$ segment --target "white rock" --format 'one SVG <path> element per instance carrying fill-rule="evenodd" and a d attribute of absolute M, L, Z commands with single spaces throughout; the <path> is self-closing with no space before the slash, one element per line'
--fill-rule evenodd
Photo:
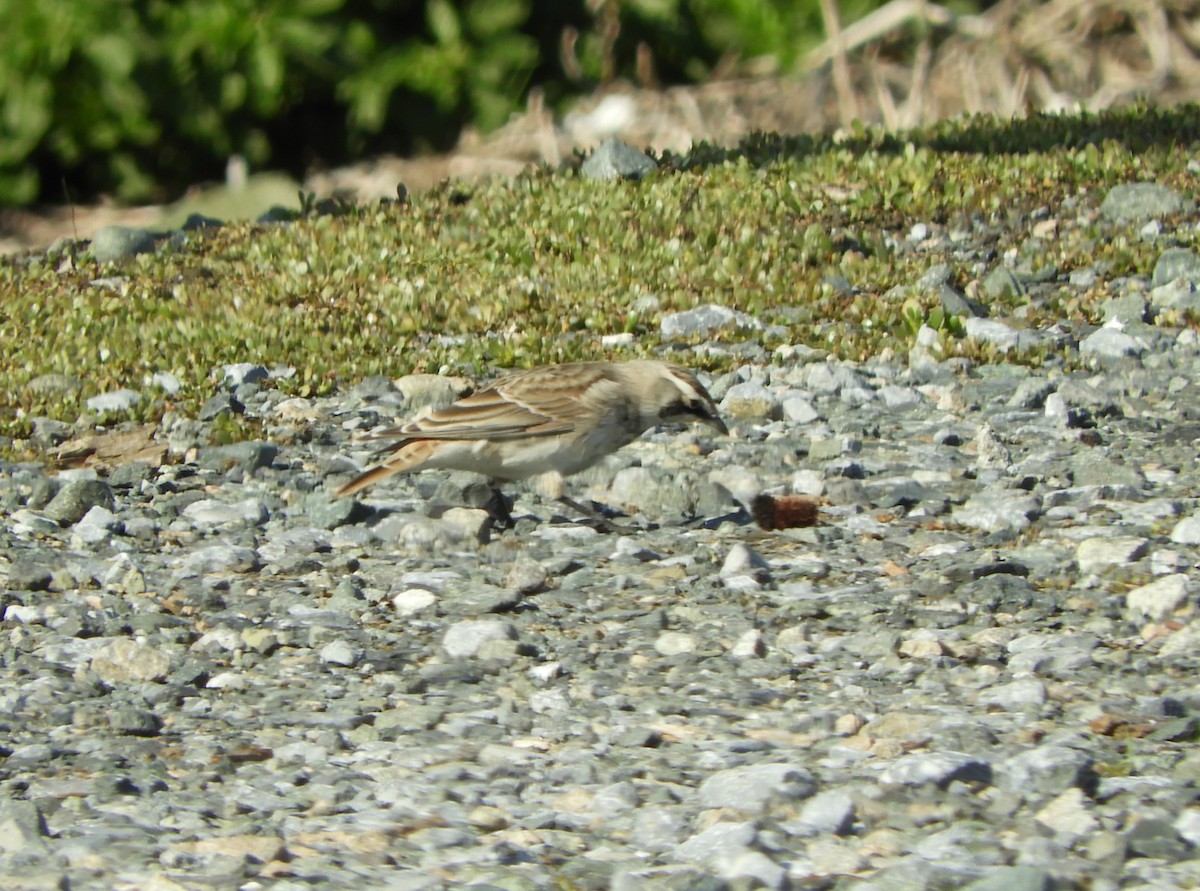
<path fill-rule="evenodd" d="M 1092 812 L 1091 802 L 1080 788 L 1073 787 L 1060 794 L 1034 814 L 1035 820 L 1069 842 L 1095 830 L 1099 824 Z"/>
<path fill-rule="evenodd" d="M 348 667 L 354 667 L 362 658 L 364 651 L 344 640 L 338 639 L 327 644 L 320 650 L 319 657 L 323 663 Z"/>
<path fill-rule="evenodd" d="M 399 592 L 392 596 L 391 603 L 398 614 L 406 616 L 418 613 L 434 605 L 437 601 L 437 597 L 433 592 L 419 588 L 410 588 Z"/>
<path fill-rule="evenodd" d="M 731 649 L 730 654 L 733 658 L 742 659 L 761 657 L 765 655 L 767 650 L 762 633 L 757 629 L 750 629 L 742 634 Z"/>
<path fill-rule="evenodd" d="M 1179 521 L 1175 526 L 1170 534 L 1170 541 L 1180 544 L 1200 544 L 1200 513 Z"/>
<path fill-rule="evenodd" d="M 517 638 L 516 630 L 510 623 L 497 619 L 461 620 L 448 628 L 443 638 L 442 645 L 448 654 L 455 658 L 469 658 L 475 656 L 487 641 L 512 640 Z"/>
<path fill-rule="evenodd" d="M 1164 576 L 1138 588 L 1129 591 L 1126 595 L 1126 609 L 1127 619 L 1136 620 L 1144 617 L 1153 620 L 1159 620 L 1165 618 L 1184 605 L 1190 593 L 1190 583 L 1186 575 L 1179 573 Z"/>
<path fill-rule="evenodd" d="M 697 648 L 697 642 L 693 636 L 684 632 L 674 631 L 664 631 L 657 638 L 654 645 L 656 651 L 665 656 L 671 656 L 694 652 Z"/>
<path fill-rule="evenodd" d="M 1076 546 L 1076 561 L 1081 572 L 1088 573 L 1095 572 L 1111 566 L 1127 564 L 1141 558 L 1147 552 L 1148 542 L 1145 538 L 1130 536 L 1114 536 L 1085 539 Z"/>

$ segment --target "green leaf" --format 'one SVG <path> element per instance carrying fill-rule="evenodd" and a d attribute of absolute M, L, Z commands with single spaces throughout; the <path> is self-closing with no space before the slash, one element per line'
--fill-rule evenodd
<path fill-rule="evenodd" d="M 426 12 L 428 25 L 437 43 L 444 46 L 459 44 L 462 40 L 462 33 L 457 12 L 448 0 L 428 0 Z"/>

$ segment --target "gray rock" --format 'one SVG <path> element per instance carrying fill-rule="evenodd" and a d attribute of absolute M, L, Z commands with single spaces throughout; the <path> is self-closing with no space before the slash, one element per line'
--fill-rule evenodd
<path fill-rule="evenodd" d="M 591 155 L 581 165 L 581 172 L 585 178 L 596 180 L 625 179 L 638 180 L 657 169 L 657 163 L 643 152 L 611 136 L 602 142 Z"/>
<path fill-rule="evenodd" d="M 133 408 L 139 403 L 141 396 L 139 392 L 131 389 L 118 389 L 118 390 L 102 393 L 87 399 L 86 403 L 89 410 L 97 412 L 121 412 L 128 411 Z"/>
<path fill-rule="evenodd" d="M 271 465 L 278 453 L 278 447 L 271 443 L 258 441 L 246 441 L 225 445 L 209 446 L 202 449 L 199 458 L 200 467 L 225 472 L 234 467 L 239 467 L 248 472 Z"/>
<path fill-rule="evenodd" d="M 756 588 L 771 580 L 771 570 L 769 562 L 743 542 L 738 542 L 731 547 L 718 573 L 719 577 L 726 586 L 742 589 L 748 581 Z"/>
<path fill-rule="evenodd" d="M 441 522 L 451 529 L 459 540 L 483 543 L 489 539 L 492 516 L 485 510 L 473 508 L 455 507 L 443 512 L 440 517 Z"/>
<path fill-rule="evenodd" d="M 224 221 L 218 218 L 207 216 L 203 214 L 194 212 L 189 214 L 180 227 L 182 231 L 187 232 L 197 230 L 222 228 Z"/>
<path fill-rule="evenodd" d="M 32 556 L 24 555 L 19 557 L 8 567 L 7 586 L 10 590 L 35 592 L 49 590 L 54 577 L 52 566 Z"/>
<path fill-rule="evenodd" d="M 13 512 L 10 518 L 14 530 L 21 534 L 32 533 L 52 537 L 60 531 L 60 525 L 52 519 L 34 511 L 21 509 Z"/>
<path fill-rule="evenodd" d="M 33 422 L 34 427 L 33 437 L 36 442 L 45 447 L 54 447 L 70 439 L 73 434 L 72 426 L 63 422 L 48 418 L 40 417 L 34 417 Z"/>
<path fill-rule="evenodd" d="M 1007 646 L 1009 672 L 1016 676 L 1024 673 L 1062 677 L 1069 677 L 1092 666 L 1095 661 L 1094 654 L 1100 638 L 1087 634 L 1054 634 L 1032 633 L 1014 638 Z M 1045 701 L 1047 691 L 1042 686 L 1040 690 L 1030 687 L 1025 697 L 1028 704 L 1038 705 Z M 1019 691 L 1013 690 L 1013 699 L 1019 699 L 1021 695 Z"/>
<path fill-rule="evenodd" d="M 50 834 L 42 813 L 34 802 L 10 799 L 0 802 L 0 852 L 6 855 L 39 853 L 45 851 L 47 846 L 45 840 Z"/>
<path fill-rule="evenodd" d="M 107 683 L 141 683 L 164 680 L 170 672 L 170 658 L 158 648 L 127 638 L 117 638 L 96 651 L 91 660 L 91 669 L 99 678 Z"/>
<path fill-rule="evenodd" d="M 673 851 L 679 844 L 686 829 L 686 821 L 681 810 L 656 807 L 641 807 L 634 815 L 633 831 L 643 849 L 658 854 L 665 854 Z"/>
<path fill-rule="evenodd" d="M 625 468 L 617 472 L 602 499 L 605 503 L 622 509 L 656 518 L 679 518 L 692 516 L 696 513 L 697 482 L 690 473 L 685 472 L 673 477 L 651 468 L 634 466 Z"/>
<path fill-rule="evenodd" d="M 411 416 L 426 410 L 438 409 L 450 404 L 469 393 L 472 388 L 471 383 L 463 378 L 429 374 L 411 374 L 400 378 L 395 383 L 395 388 L 403 398 L 405 412 Z"/>
<path fill-rule="evenodd" d="M 952 282 L 954 278 L 954 270 L 948 263 L 937 263 L 927 269 L 917 280 L 916 288 L 924 293 L 934 292 L 939 288 Z"/>
<path fill-rule="evenodd" d="M 30 379 L 26 386 L 30 392 L 42 394 L 75 394 L 83 390 L 83 381 L 72 375 L 53 373 L 39 375 Z"/>
<path fill-rule="evenodd" d="M 1194 203 L 1169 187 L 1153 182 L 1118 184 L 1111 188 L 1101 204 L 1100 211 L 1105 218 L 1118 223 L 1137 222 L 1191 212 L 1194 208 Z"/>
<path fill-rule="evenodd" d="M 1166 820 L 1154 818 L 1138 819 L 1123 836 L 1131 855 L 1170 861 L 1176 860 L 1188 854 L 1189 846 L 1179 835 L 1172 824 Z"/>
<path fill-rule="evenodd" d="M 331 530 L 349 524 L 361 522 L 372 516 L 374 511 L 355 498 L 331 498 L 327 493 L 317 492 L 305 500 L 305 510 L 312 525 L 320 529 Z"/>
<path fill-rule="evenodd" d="M 782 416 L 782 406 L 777 396 L 761 384 L 754 382 L 747 382 L 734 385 L 727 390 L 721 402 L 722 413 L 736 420 L 751 419 L 777 419 Z"/>
<path fill-rule="evenodd" d="M 98 505 L 89 509 L 87 513 L 76 523 L 72 531 L 72 541 L 81 546 L 93 546 L 108 541 L 114 533 L 119 533 L 123 531 L 124 527 L 122 522 L 116 514 L 104 507 Z"/>
<path fill-rule="evenodd" d="M 1105 323 L 1114 322 L 1123 327 L 1148 321 L 1148 309 L 1146 299 L 1137 293 L 1107 299 L 1100 307 Z"/>
<path fill-rule="evenodd" d="M 748 850 L 723 860 L 719 866 L 721 875 L 736 885 L 747 885 L 754 888 L 783 889 L 787 880 L 787 871 L 760 851 Z"/>
<path fill-rule="evenodd" d="M 996 685 L 980 692 L 977 700 L 983 705 L 1008 710 L 1019 710 L 1030 707 L 1037 708 L 1046 703 L 1047 695 L 1045 685 L 1038 680 L 1027 679 Z"/>
<path fill-rule="evenodd" d="M 1035 495 L 1018 491 L 1003 490 L 994 492 L 984 492 L 970 498 L 966 504 L 952 512 L 952 520 L 959 524 L 987 532 L 1013 532 L 1028 528 L 1041 511 L 1041 500 Z"/>
<path fill-rule="evenodd" d="M 840 789 L 832 789 L 816 794 L 806 802 L 789 831 L 796 831 L 803 835 L 822 834 L 846 835 L 851 831 L 856 816 L 856 806 L 851 795 Z"/>
<path fill-rule="evenodd" d="M 1054 891 L 1056 884 L 1051 874 L 1040 868 L 1028 866 L 990 867 L 982 877 L 965 886 L 962 891 Z"/>
<path fill-rule="evenodd" d="M 235 363 L 222 366 L 222 383 L 227 389 L 232 390 L 247 384 L 260 383 L 270 378 L 270 374 L 267 368 L 261 365 L 253 363 Z"/>
<path fill-rule="evenodd" d="M 100 263 L 113 262 L 129 256 L 155 251 L 155 236 L 145 229 L 116 225 L 103 226 L 95 232 L 91 244 L 91 252 L 96 261 Z"/>
<path fill-rule="evenodd" d="M 1115 328 L 1106 326 L 1098 329 L 1083 340 L 1080 344 L 1080 353 L 1113 358 L 1135 357 L 1143 355 L 1149 348 L 1144 339 Z"/>
<path fill-rule="evenodd" d="M 1146 538 L 1132 536 L 1107 536 L 1087 539 L 1080 541 L 1076 548 L 1076 561 L 1081 572 L 1088 573 L 1099 571 L 1112 566 L 1124 565 L 1142 558 L 1148 552 L 1149 542 Z"/>
<path fill-rule="evenodd" d="M 1146 481 L 1139 468 L 1128 463 L 1114 461 L 1103 455 L 1090 450 L 1075 454 L 1070 461 L 1070 471 L 1073 484 L 1077 486 L 1125 486 L 1135 490 L 1143 488 Z"/>
<path fill-rule="evenodd" d="M 153 374 L 150 381 L 151 385 L 158 388 L 167 395 L 175 395 L 182 389 L 183 384 L 176 375 L 170 372 L 162 371 L 158 371 Z"/>
<path fill-rule="evenodd" d="M 1174 828 L 1181 838 L 1185 839 L 1193 847 L 1200 847 L 1200 808 L 1190 807 L 1180 814 L 1173 823 Z"/>
<path fill-rule="evenodd" d="M 1173 528 L 1170 534 L 1170 540 L 1178 544 L 1200 544 L 1200 514 L 1195 514 L 1179 521 Z"/>
<path fill-rule="evenodd" d="M 1153 288 L 1149 294 L 1150 305 L 1157 309 L 1188 311 L 1195 311 L 1200 310 L 1200 288 L 1193 281 L 1173 281 Z M 1152 315 L 1147 311 L 1146 316 Z"/>
<path fill-rule="evenodd" d="M 806 367 L 805 384 L 809 389 L 821 394 L 833 395 L 840 394 L 843 390 L 864 388 L 866 378 L 860 371 L 844 363 L 819 362 Z"/>
<path fill-rule="evenodd" d="M 907 387 L 888 385 L 880 388 L 878 392 L 879 397 L 889 411 L 896 412 L 912 411 L 918 409 L 923 404 L 923 398 L 917 390 Z"/>
<path fill-rule="evenodd" d="M 879 774 L 879 781 L 886 785 L 917 786 L 931 783 L 944 788 L 953 782 L 971 782 L 988 784 L 992 783 L 992 768 L 988 761 L 966 753 L 950 752 L 903 755 Z"/>
<path fill-rule="evenodd" d="M 1160 255 L 1152 274 L 1151 284 L 1156 288 L 1168 285 L 1173 282 L 1180 281 L 1193 285 L 1200 285 L 1200 256 L 1187 248 L 1169 248 Z"/>
<path fill-rule="evenodd" d="M 984 293 L 994 301 L 1010 299 L 1024 295 L 1027 291 L 1010 269 L 1004 266 L 997 266 L 988 273 L 981 283 Z"/>
<path fill-rule="evenodd" d="M 722 860 L 729 860 L 749 850 L 756 837 L 756 829 L 752 822 L 717 822 L 687 839 L 672 852 L 672 859 L 683 862 L 706 863 Z"/>
<path fill-rule="evenodd" d="M 694 635 L 681 631 L 667 630 L 658 635 L 654 643 L 654 648 L 659 654 L 669 657 L 695 652 L 698 646 L 698 642 Z"/>
<path fill-rule="evenodd" d="M 162 722 L 155 713 L 147 709 L 122 705 L 109 710 L 106 714 L 108 725 L 114 733 L 138 737 L 155 737 L 161 732 Z"/>
<path fill-rule="evenodd" d="M 821 417 L 809 399 L 800 396 L 794 395 L 784 397 L 781 402 L 782 416 L 786 421 L 798 425 L 804 425 L 814 423 Z"/>
<path fill-rule="evenodd" d="M 1093 759 L 1085 752 L 1059 745 L 1047 744 L 1016 753 L 1001 763 L 996 770 L 997 785 L 1004 789 L 1045 799 L 1055 796 L 1071 788 L 1077 787 L 1089 794 L 1095 791 L 1098 778 L 1093 766 Z"/>
<path fill-rule="evenodd" d="M 112 489 L 104 481 L 93 479 L 82 479 L 69 482 L 54 496 L 44 510 L 45 516 L 62 526 L 69 526 L 81 520 L 92 507 L 101 507 L 111 512 L 116 507 Z"/>
<path fill-rule="evenodd" d="M 1164 576 L 1151 582 L 1128 591 L 1126 595 L 1127 615 L 1132 622 L 1145 618 L 1157 621 L 1166 618 L 1184 605 L 1190 597 L 1191 587 L 1188 577 L 1181 572 Z"/>
<path fill-rule="evenodd" d="M 487 642 L 515 640 L 517 636 L 516 628 L 509 622 L 496 619 L 480 619 L 460 621 L 449 627 L 442 638 L 442 646 L 451 658 L 471 658 L 477 656 Z"/>
<path fill-rule="evenodd" d="M 203 499 L 187 505 L 182 513 L 197 528 L 204 531 L 237 529 L 260 525 L 266 522 L 269 516 L 269 511 L 263 502 L 253 497 L 238 502 L 228 503 L 213 499 Z"/>
<path fill-rule="evenodd" d="M 708 335 L 715 331 L 722 330 L 727 331 L 742 328 L 753 330 L 761 330 L 763 326 L 761 322 L 746 313 L 715 304 L 705 304 L 690 310 L 673 313 L 663 316 L 660 322 L 660 334 L 665 340 L 688 339 L 698 336 Z"/>
<path fill-rule="evenodd" d="M 107 480 L 110 486 L 115 489 L 136 487 L 142 483 L 150 480 L 153 474 L 153 468 L 145 462 L 139 461 L 131 461 L 115 467 L 109 475 Z"/>
<path fill-rule="evenodd" d="M 543 565 L 531 559 L 522 559 L 515 562 L 509 569 L 505 583 L 507 587 L 523 594 L 531 594 L 545 589 L 549 581 L 549 573 Z"/>
<path fill-rule="evenodd" d="M 988 312 L 986 306 L 967 297 L 952 287 L 945 285 L 936 290 L 942 309 L 949 315 L 963 317 L 967 316 L 981 318 L 987 316 Z"/>
<path fill-rule="evenodd" d="M 338 639 L 330 642 L 321 648 L 319 655 L 321 662 L 328 664 L 346 667 L 353 667 L 361 661 L 364 655 L 362 649 L 344 640 Z"/>
<path fill-rule="evenodd" d="M 1013 328 L 1001 321 L 971 317 L 964 320 L 964 330 L 967 336 L 978 341 L 990 344 L 1003 351 L 1030 349 L 1039 345 L 1043 339 L 1036 332 Z"/>
<path fill-rule="evenodd" d="M 201 407 L 197 415 L 200 421 L 211 421 L 223 414 L 235 415 L 243 413 L 245 406 L 231 394 L 226 392 L 222 392 L 210 397 Z"/>
<path fill-rule="evenodd" d="M 813 776 L 805 768 L 790 764 L 772 763 L 725 769 L 711 774 L 699 787 L 698 794 L 701 805 L 707 808 L 727 808 L 751 811 L 761 810 L 771 798 L 798 799 L 807 797 L 815 793 L 816 785 Z"/>
<path fill-rule="evenodd" d="M 252 571 L 260 566 L 257 554 L 253 549 L 228 545 L 221 544 L 194 549 L 184 555 L 181 560 L 177 571 L 179 576 L 186 577 L 204 574 L 227 572 L 243 572 Z"/>
<path fill-rule="evenodd" d="M 1007 402 L 1008 407 L 1026 410 L 1034 410 L 1042 408 L 1045 404 L 1048 397 L 1055 392 L 1055 385 L 1049 381 L 1036 378 L 1027 378 L 1019 383 Z"/>

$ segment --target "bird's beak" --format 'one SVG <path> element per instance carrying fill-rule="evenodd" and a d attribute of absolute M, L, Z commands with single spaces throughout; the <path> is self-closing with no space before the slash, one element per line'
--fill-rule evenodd
<path fill-rule="evenodd" d="M 718 415 L 714 414 L 700 419 L 702 423 L 711 427 L 719 433 L 725 436 L 729 435 L 729 431 L 726 425 Z"/>

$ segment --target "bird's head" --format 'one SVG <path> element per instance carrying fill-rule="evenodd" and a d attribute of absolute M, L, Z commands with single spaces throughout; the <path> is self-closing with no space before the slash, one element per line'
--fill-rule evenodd
<path fill-rule="evenodd" d="M 663 423 L 700 423 L 711 427 L 723 435 L 728 435 L 728 430 L 713 399 L 691 370 L 670 363 L 647 360 L 626 363 L 640 397 L 641 414 L 648 427 Z"/>

